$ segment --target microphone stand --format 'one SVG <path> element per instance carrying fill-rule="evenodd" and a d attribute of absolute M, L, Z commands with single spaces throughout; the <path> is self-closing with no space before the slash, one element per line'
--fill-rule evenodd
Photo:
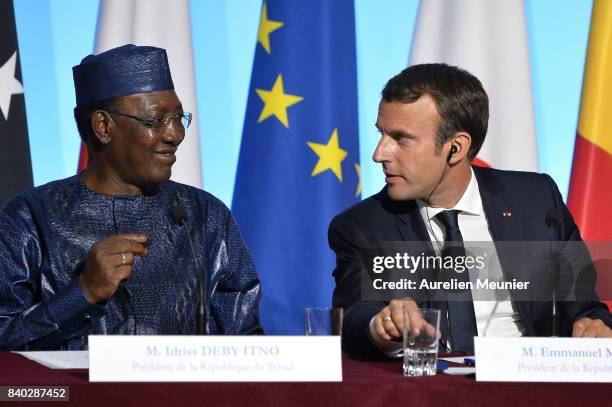
<path fill-rule="evenodd" d="M 195 252 L 189 226 L 187 220 L 187 214 L 185 208 L 179 203 L 174 200 L 170 209 L 172 218 L 175 223 L 186 228 L 187 235 L 191 251 L 195 266 L 196 282 L 196 286 L 198 294 L 198 304 L 196 314 L 196 331 L 197 335 L 207 335 L 208 333 L 206 305 L 205 288 L 202 276 Z"/>

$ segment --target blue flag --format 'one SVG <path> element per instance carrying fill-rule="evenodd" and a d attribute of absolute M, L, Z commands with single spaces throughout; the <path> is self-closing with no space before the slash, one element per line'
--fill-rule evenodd
<path fill-rule="evenodd" d="M 361 192 L 360 181 L 354 12 L 353 0 L 290 0 L 268 0 L 263 2 L 233 200 L 233 211 L 254 260 L 262 282 L 263 295 L 260 307 L 264 328 L 268 334 L 305 334 L 304 308 L 311 306 L 330 306 L 334 283 L 331 273 L 336 262 L 327 242 L 327 228 L 332 218 L 341 211 L 359 201 Z"/>

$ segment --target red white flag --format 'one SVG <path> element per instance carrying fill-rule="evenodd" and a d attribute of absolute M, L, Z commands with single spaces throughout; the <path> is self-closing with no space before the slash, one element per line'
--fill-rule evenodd
<path fill-rule="evenodd" d="M 192 42 L 188 0 L 102 0 L 99 13 L 95 52 L 99 53 L 128 43 L 160 47 L 166 49 L 176 92 L 185 110 L 194 113 L 194 121 L 187 131 L 187 135 L 177 152 L 177 160 L 172 169 L 172 180 L 201 188 L 202 183 L 195 86 L 192 50 Z M 83 155 L 84 150 L 82 147 L 79 169 L 84 168 Z"/>
<path fill-rule="evenodd" d="M 410 64 L 441 62 L 455 65 L 467 70 L 481 80 L 490 100 L 490 119 L 486 140 L 477 158 L 476 163 L 502 169 L 534 171 L 538 170 L 537 146 L 528 54 L 527 33 L 523 1 L 460 0 L 421 0 L 410 59 Z"/>

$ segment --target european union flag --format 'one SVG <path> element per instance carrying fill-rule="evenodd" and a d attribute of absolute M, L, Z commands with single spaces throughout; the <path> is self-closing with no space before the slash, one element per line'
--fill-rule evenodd
<path fill-rule="evenodd" d="M 333 279 L 331 274 L 336 260 L 327 243 L 327 228 L 333 216 L 360 200 L 360 193 L 355 36 L 353 0 L 268 0 L 263 2 L 233 200 L 233 210 L 241 231 L 252 254 L 262 282 L 261 319 L 268 334 L 304 334 L 304 306 L 331 306 Z"/>

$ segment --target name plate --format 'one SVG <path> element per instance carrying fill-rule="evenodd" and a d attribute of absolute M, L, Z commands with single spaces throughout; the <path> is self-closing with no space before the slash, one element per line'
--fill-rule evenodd
<path fill-rule="evenodd" d="M 315 381 L 327 382 L 342 381 L 342 370 L 340 336 L 110 336 L 90 335 L 89 340 L 89 379 L 93 382 L 290 382 Z"/>
<path fill-rule="evenodd" d="M 559 338 L 537 337 L 500 338 L 475 337 L 476 371 L 476 381 L 542 382 L 612 382 L 612 339 L 590 338 Z"/>

